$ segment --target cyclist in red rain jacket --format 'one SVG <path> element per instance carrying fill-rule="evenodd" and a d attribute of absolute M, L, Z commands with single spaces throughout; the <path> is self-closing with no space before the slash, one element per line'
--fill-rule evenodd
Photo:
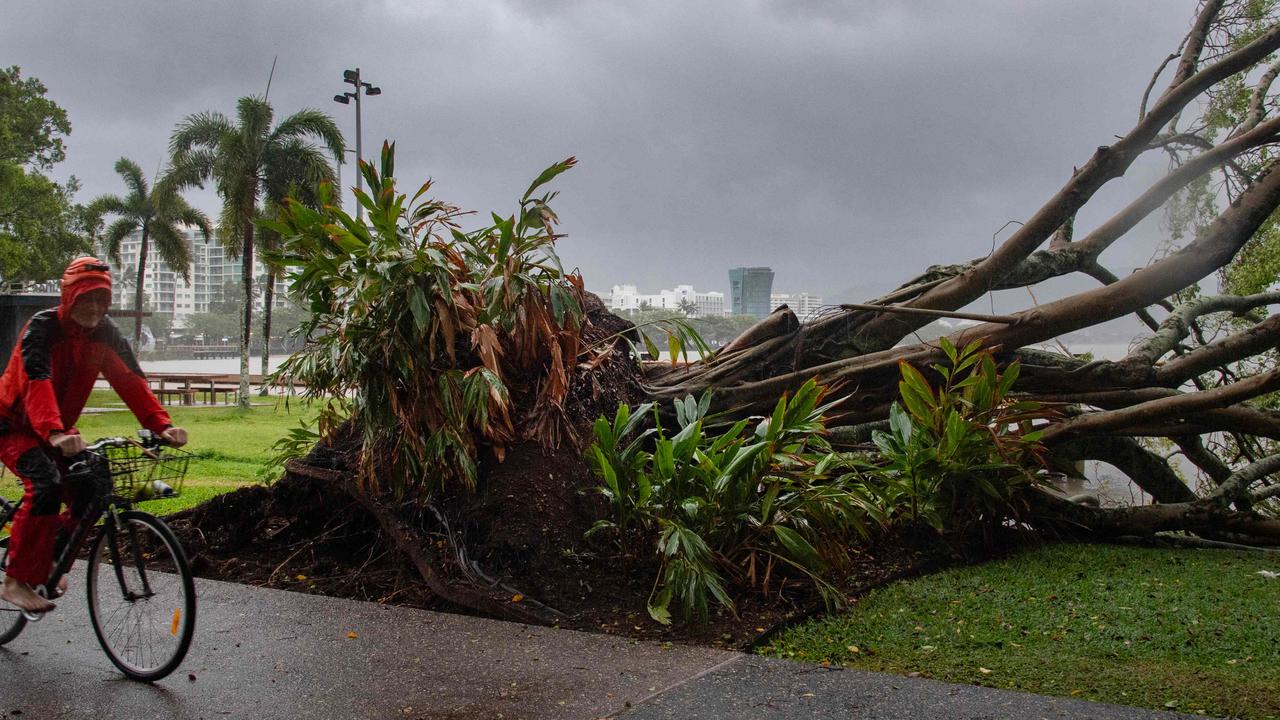
<path fill-rule="evenodd" d="M 35 314 L 27 324 L 0 380 L 0 461 L 21 479 L 26 493 L 11 530 L 8 564 L 0 598 L 25 611 L 46 612 L 55 605 L 35 592 L 34 586 L 44 583 L 50 574 L 57 530 L 75 523 L 71 512 L 58 513 L 64 499 L 72 503 L 72 494 L 63 482 L 57 456 L 70 457 L 84 450 L 86 444 L 74 428 L 98 376 L 102 374 L 143 426 L 177 447 L 186 443 L 186 431 L 175 426 L 151 390 L 129 346 L 106 313 L 111 297 L 111 279 L 108 266 L 91 257 L 74 259 L 63 274 L 60 305 Z M 52 591 L 55 597 L 65 590 L 65 584 Z"/>

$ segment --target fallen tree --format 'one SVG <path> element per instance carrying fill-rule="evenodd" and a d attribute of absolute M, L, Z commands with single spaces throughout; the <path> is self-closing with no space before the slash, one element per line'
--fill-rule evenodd
<path fill-rule="evenodd" d="M 884 297 L 834 310 L 799 327 L 783 308 L 759 325 L 749 343 L 736 343 L 705 362 L 684 369 L 651 368 L 647 392 L 657 400 L 716 390 L 715 408 L 734 414 L 765 412 L 779 396 L 811 378 L 847 389 L 848 397 L 838 408 L 841 421 L 854 426 L 882 421 L 896 396 L 895 378 L 899 361 L 923 368 L 943 358 L 936 342 L 911 342 L 912 334 L 938 316 L 965 317 L 964 307 L 991 291 L 1029 287 L 1072 273 L 1096 279 L 1102 286 L 961 329 L 948 337 L 958 347 L 976 339 L 998 350 L 1003 360 L 1021 359 L 1022 372 L 1015 389 L 1028 399 L 1058 404 L 1071 412 L 1044 427 L 1043 440 L 1060 461 L 1099 459 L 1112 463 L 1157 500 L 1174 504 L 1140 509 L 1074 509 L 1059 497 L 1039 505 L 1044 512 L 1071 518 L 1078 529 L 1111 535 L 1183 530 L 1213 536 L 1226 533 L 1248 542 L 1275 542 L 1274 505 L 1258 505 L 1276 496 L 1270 468 L 1280 450 L 1271 395 L 1280 387 L 1275 361 L 1280 322 L 1264 313 L 1280 296 L 1263 290 L 1277 280 L 1273 270 L 1252 294 L 1199 295 L 1198 284 L 1215 278 L 1226 287 L 1248 248 L 1255 260 L 1273 239 L 1273 217 L 1280 202 L 1280 167 L 1269 157 L 1280 136 L 1280 118 L 1267 116 L 1274 103 L 1280 28 L 1266 12 L 1254 15 L 1244 4 L 1212 1 L 1203 4 L 1180 48 L 1154 75 L 1134 128 L 1097 149 L 1046 203 L 989 255 L 966 263 L 934 266 Z M 1146 267 L 1120 278 L 1103 265 L 1103 254 L 1143 220 L 1172 202 L 1198 202 L 1215 214 L 1196 223 L 1189 241 Z M 1104 184 L 1124 174 L 1141 156 L 1162 151 L 1172 159 L 1170 171 L 1112 216 L 1084 234 L 1074 219 Z M 1115 361 L 1085 359 L 1038 349 L 1058 336 L 1134 314 L 1153 331 L 1135 342 L 1127 356 Z M 1165 439 L 1217 489 L 1201 501 L 1153 442 L 1133 438 Z M 1171 61 L 1176 61 L 1164 91 L 1147 103 Z"/>
<path fill-rule="evenodd" d="M 824 418 L 836 447 L 866 448 L 900 398 L 899 377 L 917 371 L 923 383 L 939 380 L 949 347 L 986 346 L 1012 383 L 1010 401 L 1052 409 L 1035 417 L 1003 414 L 992 432 L 1034 433 L 1052 467 L 1069 469 L 1085 458 L 1110 462 L 1154 499 L 1153 505 L 1110 509 L 1064 496 L 1037 482 L 1018 490 L 1018 523 L 1108 538 L 1178 532 L 1218 545 L 1280 545 L 1275 473 L 1280 467 L 1280 417 L 1273 398 L 1280 385 L 1280 321 L 1265 312 L 1280 296 L 1268 290 L 1280 275 L 1280 261 L 1260 272 L 1272 255 L 1280 257 L 1273 217 L 1280 202 L 1280 165 L 1272 158 L 1280 136 L 1273 83 L 1279 73 L 1280 27 L 1267 4 L 1205 0 L 1180 47 L 1155 71 L 1133 128 L 1096 149 L 1056 192 L 989 255 L 963 263 L 932 266 L 884 297 L 831 309 L 805 324 L 784 306 L 721 350 L 690 363 L 637 363 L 627 346 L 640 338 L 584 291 L 581 277 L 562 271 L 554 253 L 553 195 L 533 192 L 573 165 L 572 159 L 545 170 L 522 197 L 517 212 L 473 233 L 458 230 L 458 209 L 427 197 L 429 183 L 410 200 L 394 188 L 392 148 L 385 148 L 380 169 L 365 163 L 367 225 L 327 203 L 320 213 L 295 203 L 269 229 L 287 240 L 280 261 L 293 267 L 295 294 L 314 315 L 303 330 L 310 344 L 283 367 L 281 381 L 302 380 L 309 394 L 328 402 L 315 436 L 301 438 L 288 469 L 358 498 L 439 597 L 486 612 L 534 622 L 554 622 L 554 609 L 509 599 L 525 594 L 489 576 L 469 557 L 464 518 L 479 505 L 519 496 L 493 480 L 505 455 L 532 443 L 578 469 L 593 419 L 627 402 L 649 401 L 686 427 L 685 398 L 708 398 L 700 411 L 724 420 L 767 415 L 812 379 L 834 390 Z M 1176 247 L 1150 265 L 1122 277 L 1106 267 L 1104 254 L 1145 218 L 1172 206 L 1181 210 Z M 1100 360 L 1042 349 L 1059 336 L 1132 314 L 1150 329 L 1121 360 Z M 1169 171 L 1110 218 L 1088 230 L 1075 220 L 1100 189 L 1155 152 L 1170 158 Z M 964 310 L 993 290 L 1029 288 L 1075 273 L 1100 286 L 1000 316 Z M 975 319 L 940 342 L 913 342 L 914 333 L 939 316 Z M 572 470 L 576 491 L 589 490 L 591 476 Z M 1170 462 L 1177 456 L 1197 469 L 1197 479 Z M 1206 296 L 1199 287 L 1215 278 L 1223 292 Z M 520 513 L 519 498 L 489 514 Z M 605 513 L 568 501 L 565 512 Z M 689 342 L 676 326 L 673 352 Z M 778 462 L 809 463 L 778 450 Z M 1038 445 L 1018 457 L 1041 457 Z"/>

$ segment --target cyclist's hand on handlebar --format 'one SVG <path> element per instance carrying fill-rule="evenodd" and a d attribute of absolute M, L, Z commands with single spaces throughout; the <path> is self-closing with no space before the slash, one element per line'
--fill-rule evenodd
<path fill-rule="evenodd" d="M 178 427 L 170 427 L 161 434 L 161 438 L 168 444 L 174 447 L 181 447 L 188 442 L 188 437 L 185 429 Z"/>
<path fill-rule="evenodd" d="M 86 444 L 81 436 L 76 433 L 57 433 L 49 436 L 49 443 L 66 457 L 71 457 L 83 452 L 86 448 Z"/>

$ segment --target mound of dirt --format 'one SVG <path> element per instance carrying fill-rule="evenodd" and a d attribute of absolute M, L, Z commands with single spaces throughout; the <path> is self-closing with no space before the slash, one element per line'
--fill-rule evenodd
<path fill-rule="evenodd" d="M 619 404 L 642 401 L 639 368 L 613 336 L 630 330 L 631 324 L 611 314 L 592 296 L 583 340 L 588 344 L 616 343 L 619 349 L 607 361 L 577 369 L 565 410 L 577 439 L 549 452 L 530 442 L 509 448 L 502 463 L 491 457 L 482 463 L 479 492 L 442 497 L 432 505 L 441 514 L 422 513 L 422 540 L 439 548 L 443 574 L 455 579 L 479 576 L 493 581 L 512 602 L 537 602 L 557 610 L 561 627 L 654 639 L 691 642 L 736 648 L 748 647 L 774 627 L 820 607 L 811 595 L 747 594 L 738 599 L 737 615 L 720 610 L 706 624 L 662 626 L 649 618 L 645 606 L 658 568 L 652 542 L 623 548 L 603 534 L 588 539 L 585 532 L 606 515 L 607 506 L 581 453 L 596 417 L 613 414 Z M 200 576 L 270 587 L 452 611 L 472 611 L 442 602 L 426 589 L 421 575 L 344 484 L 290 472 L 272 486 L 243 488 L 171 518 Z M 850 595 L 921 566 L 938 553 L 894 542 L 865 554 L 845 584 Z M 343 475 L 354 443 L 315 447 L 306 464 L 330 476 Z"/>

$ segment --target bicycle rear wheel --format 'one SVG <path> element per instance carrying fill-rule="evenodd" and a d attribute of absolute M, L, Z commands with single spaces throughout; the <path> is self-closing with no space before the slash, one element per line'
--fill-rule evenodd
<path fill-rule="evenodd" d="M 119 527 L 106 526 L 94 544 L 86 579 L 91 623 L 108 658 L 128 677 L 146 681 L 160 680 L 177 668 L 190 646 L 194 632 L 196 609 L 194 581 L 184 552 L 170 529 L 159 519 L 145 512 L 128 511 L 119 514 Z"/>
<path fill-rule="evenodd" d="M 18 608 L 0 599 L 0 645 L 4 645 L 16 637 L 23 630 L 27 623 L 26 619 Z M 8 548 L 14 510 L 13 504 L 4 498 L 0 498 L 0 578 L 3 578 L 8 558 Z"/>

